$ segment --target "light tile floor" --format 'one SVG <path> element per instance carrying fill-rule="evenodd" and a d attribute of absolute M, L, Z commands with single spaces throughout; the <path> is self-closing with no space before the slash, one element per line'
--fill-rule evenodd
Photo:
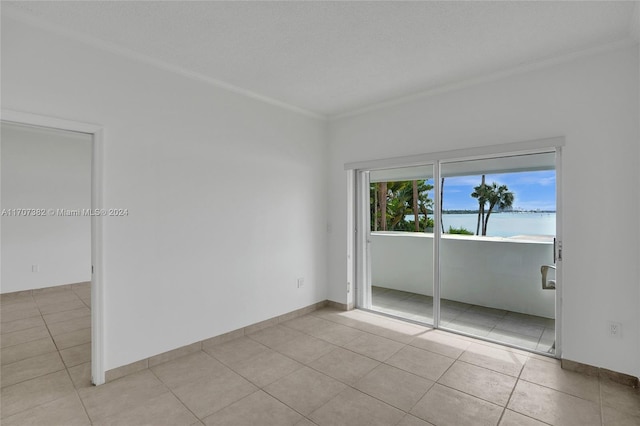
<path fill-rule="evenodd" d="M 443 299 L 441 303 L 441 326 L 453 330 L 544 353 L 553 353 L 553 346 L 555 339 L 555 320 L 541 317 Z M 404 318 L 429 324 L 433 324 L 433 297 L 379 287 L 372 287 L 372 310 Z"/>
<path fill-rule="evenodd" d="M 97 387 L 90 386 L 86 351 L 78 348 L 87 343 L 81 336 L 80 310 L 88 307 L 72 302 L 89 298 L 82 288 L 67 292 L 2 300 L 2 425 L 238 425 L 242 426 L 295 425 L 399 425 L 404 426 L 431 425 L 640 425 L 640 392 L 609 381 L 562 370 L 556 360 L 358 310 L 347 312 L 325 309 L 259 331 L 222 344 L 206 345 L 199 351 Z M 52 305 L 65 306 L 61 312 Z"/>

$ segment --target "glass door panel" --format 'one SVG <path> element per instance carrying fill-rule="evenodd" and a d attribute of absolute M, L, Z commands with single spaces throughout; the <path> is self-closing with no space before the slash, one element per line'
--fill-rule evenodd
<path fill-rule="evenodd" d="M 369 260 L 368 287 L 369 297 L 363 298 L 369 306 L 364 307 L 384 313 L 424 323 L 433 324 L 433 238 L 434 214 L 433 165 L 408 167 L 369 171 L 369 201 L 367 247 Z"/>
<path fill-rule="evenodd" d="M 553 353 L 555 345 L 555 290 L 543 289 L 541 270 L 543 266 L 549 266 L 547 281 L 553 281 L 556 202 L 555 152 L 523 155 L 441 163 L 442 193 L 442 237 L 440 243 L 440 327 L 536 351 Z"/>

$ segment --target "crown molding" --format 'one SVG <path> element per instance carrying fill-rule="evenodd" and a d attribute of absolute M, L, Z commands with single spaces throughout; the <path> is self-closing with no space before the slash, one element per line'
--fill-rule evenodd
<path fill-rule="evenodd" d="M 130 59 L 147 64 L 192 80 L 198 81 L 222 89 L 268 104 L 319 120 L 326 120 L 327 116 L 269 97 L 254 92 L 205 75 L 149 56 L 132 50 L 111 42 L 105 41 L 78 31 L 72 30 L 9 7 L 3 6 L 1 15 L 14 20 L 68 38 L 80 43 Z"/>
<path fill-rule="evenodd" d="M 633 15 L 629 27 L 629 36 L 625 38 L 584 49 L 529 62 L 513 67 L 462 80 L 437 85 L 410 95 L 392 98 L 336 114 L 321 114 L 271 98 L 182 67 L 162 61 L 110 42 L 70 29 L 6 6 L 2 10 L 2 15 L 20 22 L 72 39 L 77 42 L 162 69 L 169 72 L 222 89 L 312 118 L 324 121 L 334 121 L 364 114 L 370 112 L 423 99 L 432 96 L 475 86 L 569 62 L 579 58 L 596 55 L 629 47 L 638 43 L 640 39 L 640 2 L 636 2 Z"/>
<path fill-rule="evenodd" d="M 437 85 L 431 88 L 410 95 L 389 99 L 338 114 L 328 116 L 329 122 L 360 115 L 374 111 L 408 103 L 444 93 L 463 89 L 538 70 L 548 68 L 580 58 L 592 56 L 626 48 L 638 43 L 629 37 L 589 48 L 530 62 L 524 64 L 459 81 Z"/>

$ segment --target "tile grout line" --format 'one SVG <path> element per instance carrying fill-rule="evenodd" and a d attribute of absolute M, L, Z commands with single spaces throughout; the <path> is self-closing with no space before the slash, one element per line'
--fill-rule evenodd
<path fill-rule="evenodd" d="M 358 355 L 364 356 L 375 361 L 379 362 L 379 365 L 375 367 L 352 384 L 344 382 L 327 374 L 327 373 L 318 370 L 309 365 L 305 366 L 311 369 L 341 383 L 355 391 L 360 392 L 386 405 L 402 412 L 406 415 L 411 415 L 411 411 L 428 392 L 433 388 L 435 384 L 451 389 L 492 404 L 500 407 L 500 405 L 460 390 L 451 387 L 438 382 L 455 363 L 462 354 L 461 354 L 456 358 L 449 357 L 429 350 L 412 346 L 408 343 L 403 343 L 404 346 L 394 353 L 394 355 L 406 347 L 410 346 L 413 348 L 422 350 L 452 359 L 454 362 L 440 375 L 438 379 L 434 380 L 421 376 L 390 364 L 387 364 L 386 361 L 379 361 L 369 357 L 350 350 L 343 347 L 342 348 Z M 385 401 L 374 395 L 372 395 L 366 391 L 355 387 L 358 382 L 367 375 L 380 366 L 383 365 L 400 370 L 417 378 L 434 382 L 421 396 L 418 400 L 408 411 L 395 406 L 386 401 Z M 321 406 L 317 408 L 314 412 L 344 392 L 344 390 Z M 484 368 L 477 366 L 475 367 Z M 492 371 L 492 370 L 486 369 Z"/>
<path fill-rule="evenodd" d="M 394 368 L 396 368 L 408 374 L 410 374 L 418 378 L 431 381 L 435 384 L 436 382 L 403 369 L 388 364 L 384 361 L 380 361 L 363 354 L 358 353 L 347 348 L 317 337 L 310 335 L 303 331 L 301 332 L 303 333 L 336 346 L 336 347 L 326 354 L 314 359 L 313 362 L 322 357 L 325 356 L 339 348 L 351 352 L 352 354 L 362 356 L 378 363 L 375 367 L 368 371 L 361 377 L 353 383 L 347 383 L 313 367 L 309 364 L 300 363 L 304 366 L 292 372 L 265 386 L 265 388 L 271 384 L 276 382 L 287 376 L 291 375 L 305 367 L 340 383 L 353 390 L 364 394 L 388 406 L 403 412 L 406 416 L 410 412 L 394 406 L 374 395 L 371 395 L 365 391 L 357 388 L 354 385 L 367 375 L 377 368 L 381 365 L 385 365 Z M 338 394 L 331 398 L 322 405 L 316 408 L 312 413 L 318 410 L 344 392 L 345 391 L 338 392 Z M 384 337 L 362 330 L 342 324 L 336 323 L 374 336 L 384 338 Z M 390 358 L 401 350 L 410 345 L 409 343 L 405 343 L 394 341 L 403 345 L 401 348 L 388 358 Z M 269 348 L 279 353 L 284 356 L 294 360 L 294 361 L 299 362 L 285 354 L 279 352 L 277 349 Z M 277 399 L 290 408 L 299 413 L 296 409 Z M 262 390 L 275 398 L 275 396 L 271 394 L 263 388 L 259 388 Z M 433 386 L 433 385 L 420 397 L 422 398 Z M 356 340 L 358 338 L 354 338 L 352 341 Z M 306 419 L 308 417 L 303 415 Z M 250 335 L 246 336 L 250 338 Z"/>
<path fill-rule="evenodd" d="M 592 400 L 576 395 L 567 392 L 562 390 L 557 389 L 547 386 L 546 385 L 534 382 L 525 379 L 519 378 L 518 381 L 521 381 L 551 390 L 571 397 L 576 398 L 589 403 L 598 405 L 602 403 L 601 402 L 600 389 L 599 392 L 599 402 L 595 402 Z M 577 373 L 580 374 L 582 373 Z"/>
<path fill-rule="evenodd" d="M 468 393 L 446 385 L 439 383 L 439 381 L 453 365 L 456 361 L 465 362 L 460 360 L 460 358 L 464 352 L 468 351 L 466 350 L 461 353 L 447 369 L 434 383 L 436 383 L 440 385 L 460 392 L 466 394 L 470 396 L 495 405 L 500 407 L 500 405 L 493 402 Z M 517 384 L 520 379 L 520 375 L 521 375 L 524 368 L 524 364 L 517 377 L 508 399 L 504 406 L 501 414 L 500 419 L 501 420 L 504 413 L 514 391 Z M 476 365 L 471 363 L 466 363 L 476 367 L 483 368 L 490 371 L 500 374 L 506 374 L 501 372 L 488 368 Z M 430 351 L 427 349 L 421 348 L 417 348 L 424 350 L 434 353 L 439 354 L 436 352 Z M 526 363 L 530 358 L 529 354 L 524 354 L 527 358 Z M 480 343 L 482 343 L 482 340 L 474 339 Z M 430 388 L 425 394 L 429 392 L 433 388 Z M 468 307 L 465 312 L 471 310 Z M 504 319 L 505 315 L 500 319 Z M 416 403 L 412 409 L 418 404 Z M 384 363 L 388 366 L 389 364 Z M 519 332 L 515 334 L 520 334 Z M 408 345 L 412 344 L 410 342 Z M 410 374 L 414 373 L 409 372 Z M 495 325 L 494 328 L 495 330 Z M 492 346 L 487 346 L 490 347 Z M 407 370 L 402 370 L 405 371 Z M 417 376 L 420 377 L 422 376 Z"/>
<path fill-rule="evenodd" d="M 603 407 L 602 388 L 602 383 L 599 373 L 597 377 L 598 381 L 598 387 L 599 401 L 600 415 L 601 425 L 604 425 L 604 411 Z"/>
<path fill-rule="evenodd" d="M 327 374 L 314 369 L 310 367 L 313 370 L 330 378 L 337 381 L 347 387 L 333 396 L 327 401 L 320 406 L 314 409 L 308 416 L 319 410 L 332 401 L 348 390 L 352 390 L 363 394 L 384 404 L 389 407 L 402 412 L 406 416 L 409 412 L 399 408 L 377 397 L 378 396 L 371 395 L 365 391 L 354 387 L 353 385 L 346 383 Z M 368 375 L 373 369 L 367 373 Z M 398 421 L 402 421 L 402 417 L 401 419 Z"/>
<path fill-rule="evenodd" d="M 67 368 L 67 373 L 74 387 L 74 390 L 78 398 L 79 399 L 85 413 L 91 425 L 95 424 L 94 423 L 87 409 L 83 399 L 80 394 L 78 389 L 76 388 L 75 384 L 71 378 L 71 376 Z M 90 384 L 91 387 L 94 384 Z"/>
<path fill-rule="evenodd" d="M 153 370 L 151 367 L 147 369 L 167 388 L 168 392 L 172 394 L 197 420 L 203 423 L 203 419 L 202 419 L 193 412 L 182 400 L 179 396 L 174 393 L 170 386 L 165 383 Z M 204 352 L 202 349 L 200 351 Z M 161 365 L 163 364 L 159 364 L 157 365 Z M 193 352 L 196 353 L 198 352 Z"/>
<path fill-rule="evenodd" d="M 299 330 L 283 324 L 287 321 L 275 324 L 269 327 L 275 327 L 278 325 L 283 325 L 289 329 L 294 330 L 300 333 L 326 342 L 339 348 L 343 349 L 352 353 L 356 355 L 359 355 L 375 361 L 379 364 L 371 370 L 366 373 L 360 378 L 351 384 L 346 383 L 334 378 L 323 372 L 317 370 L 305 363 L 298 361 L 276 349 L 277 346 L 273 347 L 268 346 L 256 340 L 250 335 L 246 335 L 250 340 L 258 343 L 264 346 L 270 350 L 280 354 L 281 355 L 294 361 L 299 363 L 303 366 L 277 379 L 272 382 L 261 387 L 256 385 L 257 389 L 261 390 L 294 411 L 302 415 L 302 417 L 311 421 L 309 418 L 298 411 L 294 408 L 281 401 L 276 397 L 265 390 L 269 386 L 274 383 L 300 370 L 300 368 L 307 367 L 321 374 L 331 378 L 338 381 L 338 382 L 343 383 L 346 387 L 362 393 L 369 396 L 374 399 L 383 403 L 384 404 L 402 412 L 409 415 L 412 408 L 407 411 L 390 404 L 385 401 L 374 396 L 369 394 L 365 391 L 355 388 L 355 384 L 365 376 L 382 364 L 389 365 L 384 361 L 380 361 L 371 357 L 367 355 L 358 353 L 346 347 L 349 343 L 354 341 L 360 337 L 357 337 L 342 345 L 336 345 L 326 340 L 319 338 L 310 334 L 306 331 Z M 532 357 L 532 354 L 528 354 L 522 351 L 517 352 L 526 355 L 526 359 L 516 378 L 516 381 L 510 393 L 509 397 L 502 410 L 499 421 L 501 421 L 513 396 L 518 383 L 522 382 L 533 383 L 539 386 L 547 388 L 546 386 L 525 380 L 521 378 L 525 367 L 528 362 L 532 359 L 537 359 Z M 359 329 L 352 325 L 347 325 L 343 323 L 332 321 L 328 319 L 317 317 L 324 320 L 347 327 L 351 329 L 356 330 L 365 334 L 370 335 L 381 338 L 386 339 L 386 337 L 379 335 L 374 332 Z M 408 343 L 393 341 L 401 344 L 402 346 L 397 350 L 399 351 L 409 346 L 422 350 L 444 356 L 430 350 L 413 346 L 410 344 L 417 338 L 415 337 Z M 440 376 L 434 383 L 438 383 L 438 382 L 449 370 L 456 361 L 465 362 L 460 360 L 460 357 L 467 351 L 465 350 L 459 355 L 455 358 L 451 357 L 446 357 L 455 360 Z M 223 365 L 228 368 L 235 373 L 238 374 L 234 368 L 232 368 L 211 354 L 203 350 L 201 345 L 200 351 L 205 352 L 205 354 L 213 359 L 215 359 Z M 599 387 L 600 403 L 600 413 L 601 422 L 605 421 L 604 420 L 602 409 L 602 390 L 600 378 L 598 378 Z M 499 405 L 492 402 L 467 393 L 443 384 L 439 383 L 442 386 L 453 389 L 460 392 L 490 403 L 492 404 Z M 197 416 L 179 399 L 167 385 L 169 393 L 170 391 L 187 409 L 189 411 L 194 415 L 196 419 L 202 420 Z M 253 392 L 240 399 L 231 403 L 224 407 L 220 409 L 221 410 L 251 395 L 256 394 Z M 84 402 L 80 396 L 78 391 L 74 383 L 74 388 L 83 405 L 88 417 L 88 412 L 86 412 L 86 407 L 84 406 Z M 334 400 L 337 395 L 336 395 L 319 407 L 313 411 L 317 410 L 321 408 L 330 401 Z M 406 372 L 414 376 L 424 378 L 421 376 L 419 376 L 411 372 L 401 369 L 401 370 Z M 162 381 L 152 369 L 154 376 L 164 384 Z M 431 386 L 420 399 L 422 399 L 432 388 Z M 479 365 L 477 367 L 486 369 L 492 371 L 496 371 Z M 66 368 L 67 373 L 70 377 L 69 369 L 63 361 Z M 528 416 L 518 412 L 518 414 L 528 417 L 533 419 L 533 417 Z M 548 388 L 558 392 L 566 393 L 552 388 Z M 181 357 L 180 357 L 166 361 L 166 362 L 170 362 Z M 568 394 L 568 395 L 583 399 L 585 399 L 574 395 Z M 286 341 L 295 340 L 298 337 L 295 337 Z M 208 415 L 212 415 L 218 412 L 219 410 L 213 413 Z M 240 336 L 231 340 L 237 340 Z M 251 383 L 254 383 L 249 380 L 245 378 L 247 380 Z M 228 342 L 223 342 L 219 344 L 227 343 Z M 476 339 L 472 339 L 472 341 L 476 341 Z M 502 348 L 494 348 L 498 350 Z M 497 373 L 503 374 L 505 373 L 498 372 Z M 91 421 L 90 416 L 88 421 Z M 506 350 L 507 353 L 511 351 Z M 239 375 L 243 378 L 245 376 Z M 342 393 L 341 391 L 338 395 Z M 332 351 L 336 349 L 334 348 Z M 590 402 L 592 401 L 586 400 Z"/>
<path fill-rule="evenodd" d="M 479 399 L 495 405 L 500 406 L 501 405 L 495 403 L 468 393 L 448 386 L 438 382 L 443 375 L 452 367 L 455 362 L 459 360 L 459 359 L 466 350 L 461 353 L 457 358 L 453 358 L 430 350 L 418 347 L 412 346 L 411 343 L 415 338 L 408 343 L 399 342 L 392 339 L 389 339 L 394 341 L 403 345 L 396 353 L 408 346 L 418 349 L 426 351 L 437 355 L 446 357 L 454 360 L 454 362 L 442 373 L 438 379 L 433 381 L 433 382 L 449 388 Z M 337 380 L 342 383 L 351 388 L 364 393 L 388 405 L 393 406 L 385 402 L 354 387 L 352 384 L 346 383 L 338 379 L 333 378 L 325 373 L 314 368 L 309 365 L 300 362 L 277 350 L 266 345 L 251 337 L 252 332 L 251 334 L 246 335 L 246 337 L 255 342 L 260 344 L 273 351 L 278 353 L 315 371 Z M 333 351 L 338 348 L 346 350 L 356 355 L 363 356 L 380 364 L 384 364 L 391 367 L 398 368 L 390 364 L 387 364 L 386 361 L 380 361 L 376 359 L 370 357 L 366 355 L 355 352 L 345 347 L 346 343 L 343 345 L 337 345 L 327 340 L 314 336 L 310 334 L 305 330 L 300 330 L 284 325 L 284 323 L 279 323 L 290 329 L 300 332 L 308 336 L 318 339 L 322 340 L 337 347 L 333 349 L 329 353 Z M 327 321 L 353 329 L 369 335 L 384 338 L 384 337 L 374 333 L 364 330 L 339 322 L 334 321 L 327 319 Z M 524 364 L 519 373 L 515 383 L 508 400 L 503 409 L 503 415 L 509 402 L 517 384 L 520 379 L 520 375 L 521 375 L 524 368 Z M 472 363 L 466 363 L 468 364 L 494 372 L 500 374 L 505 374 L 505 373 L 489 368 L 481 366 L 476 365 Z M 218 359 L 214 356 L 207 353 L 209 355 L 222 363 L 236 373 L 243 377 L 243 376 L 230 366 Z M 527 360 L 526 359 L 525 364 L 530 358 L 529 354 L 524 351 L 520 351 L 522 356 L 526 356 Z M 413 375 L 417 377 L 423 378 L 427 380 L 431 380 L 415 374 L 409 371 L 403 369 L 399 369 Z M 260 389 L 264 389 L 259 386 L 249 380 L 249 382 L 255 385 Z M 499 348 L 494 348 L 498 350 L 503 350 L 506 352 L 512 352 Z M 296 370 L 288 374 L 292 374 L 300 369 L 296 369 Z M 482 344 L 484 341 L 480 340 L 478 344 Z M 473 341 L 479 340 L 471 338 Z M 326 318 L 320 317 L 321 320 Z M 555 390 L 557 389 L 550 388 L 549 389 Z M 314 316 L 319 317 L 318 314 Z M 576 395 L 566 394 L 569 395 L 574 396 Z M 358 338 L 356 338 L 351 340 L 352 341 Z M 492 347 L 491 345 L 487 347 Z M 464 360 L 460 362 L 465 362 Z M 369 371 L 367 374 L 371 373 Z M 246 381 L 248 379 L 245 377 Z M 547 386 L 539 385 L 545 387 Z M 279 324 L 273 325 L 275 326 Z M 376 366 L 374 369 L 378 367 Z M 509 376 L 508 374 L 505 375 Z M 310 313 L 313 314 L 313 312 Z"/>
<path fill-rule="evenodd" d="M 39 307 L 36 302 L 34 296 L 33 298 L 32 290 L 30 290 L 29 296 L 31 300 L 31 303 L 33 303 L 38 311 L 40 317 L 45 325 L 46 327 L 46 322 L 45 322 Z M 36 326 L 34 327 L 29 327 L 29 328 L 12 332 L 11 333 L 19 332 L 29 330 L 40 327 L 41 326 Z M 33 316 L 24 318 L 15 321 L 23 320 L 35 317 L 39 315 L 34 315 Z M 9 345 L 11 346 L 2 347 L 2 350 L 3 349 L 7 347 L 17 346 L 15 345 Z M 23 302 L 16 302 L 19 303 L 25 303 Z M 47 327 L 47 332 L 49 332 L 48 328 Z M 12 321 L 7 321 L 10 322 Z M 1 341 L 1 336 L 0 339 Z M 24 342 L 27 343 L 29 342 Z"/>
<path fill-rule="evenodd" d="M 530 358 L 527 355 L 527 358 L 524 363 L 521 369 L 520 370 L 513 387 L 503 409 L 500 417 L 498 421 L 498 425 L 502 420 L 502 418 L 503 418 L 509 404 L 510 403 L 516 388 L 521 379 L 520 379 L 526 365 Z"/>
<path fill-rule="evenodd" d="M 303 363 L 292 358 L 287 355 L 256 340 L 247 335 L 251 340 L 260 344 L 275 352 L 292 360 L 302 365 L 303 366 L 262 387 L 252 382 L 234 369 L 226 364 L 222 363 L 229 368 L 235 373 L 238 374 L 253 384 L 259 389 L 276 399 L 288 407 L 300 414 L 307 419 L 309 418 L 306 416 L 268 392 L 265 388 L 276 382 L 297 372 L 305 367 L 313 371 L 323 375 L 344 385 L 348 388 L 362 393 L 383 403 L 388 406 L 401 411 L 408 415 L 409 413 L 382 400 L 375 396 L 371 395 L 364 391 L 354 387 L 355 383 L 351 384 L 331 376 L 324 372 L 319 370 L 308 364 Z M 360 354 L 349 349 L 320 338 L 311 335 L 303 331 L 287 327 L 300 332 L 306 335 L 317 339 L 322 340 L 335 346 L 330 352 L 315 359 L 312 362 L 338 349 L 342 349 L 350 352 L 355 355 L 363 356 L 378 363 L 375 367 L 368 371 L 360 378 L 355 382 L 357 382 L 376 368 L 383 364 L 390 366 L 383 361 L 379 361 L 366 355 Z M 341 391 L 322 405 L 314 410 L 311 414 L 325 405 L 345 391 Z M 370 333 L 345 325 L 345 326 L 374 336 L 383 337 Z M 420 378 L 430 380 L 402 369 L 398 369 Z M 399 351 L 410 344 L 400 343 L 404 345 Z M 214 356 L 210 355 L 215 359 L 221 362 L 223 362 Z M 260 354 L 250 358 L 251 359 L 256 357 Z M 345 324 L 335 323 L 341 325 Z M 398 367 L 391 366 L 391 367 L 398 368 Z M 357 339 L 356 337 L 352 341 Z"/>
<path fill-rule="evenodd" d="M 57 347 L 55 349 L 48 352 L 46 352 L 32 356 L 29 356 L 6 364 L 2 364 L 2 367 L 4 367 L 12 365 L 18 362 L 24 361 L 30 359 L 40 356 L 49 354 L 54 352 L 58 352 L 58 351 Z M 22 343 L 25 344 L 35 342 L 39 340 L 43 340 L 48 338 L 42 338 L 40 339 L 36 339 L 28 342 Z M 18 345 L 13 345 L 6 348 L 10 348 L 16 346 Z M 55 347 L 55 343 L 54 342 L 54 347 Z M 49 338 L 51 338 L 50 335 Z"/>
<path fill-rule="evenodd" d="M 295 373 L 303 368 L 308 366 L 285 355 L 272 348 L 267 346 L 262 343 L 252 339 L 251 340 L 264 346 L 268 349 L 278 353 L 302 365 L 303 366 L 264 386 L 260 386 L 241 374 L 229 365 L 202 349 L 200 351 L 212 359 L 220 363 L 225 367 L 254 386 L 255 386 L 256 390 L 235 401 L 231 402 L 227 405 L 213 412 L 206 415 L 205 418 L 215 414 L 224 409 L 260 391 L 265 393 L 299 414 L 306 419 L 306 416 L 268 392 L 265 388 L 276 382 Z M 197 416 L 173 391 L 151 368 L 149 368 L 152 372 L 168 389 L 200 422 L 204 422 L 204 419 Z M 173 360 L 168 361 L 159 365 L 174 361 L 184 357 L 180 357 Z M 248 361 L 260 355 L 258 354 L 246 360 Z M 237 340 L 239 337 L 230 341 Z"/>
<path fill-rule="evenodd" d="M 488 400 L 453 387 L 439 382 L 439 381 L 453 366 L 457 362 L 461 362 L 469 365 L 487 370 L 494 373 L 502 374 L 508 376 L 508 374 L 503 373 L 490 369 L 486 367 L 479 366 L 462 360 L 459 358 L 468 350 L 464 350 L 457 358 L 455 358 L 453 363 L 442 373 L 438 379 L 434 381 L 434 385 L 437 384 L 444 387 L 454 390 L 478 399 L 480 400 L 500 407 L 500 405 Z M 509 401 L 508 399 L 504 406 L 500 417 L 498 423 L 498 425 Z M 516 383 L 514 383 L 513 389 L 511 390 L 510 397 L 517 383 L 518 378 L 516 378 Z M 429 392 L 433 387 L 433 385 L 425 394 Z M 411 408 L 413 409 L 419 402 L 419 401 Z M 421 399 L 425 396 L 423 395 Z"/>
<path fill-rule="evenodd" d="M 266 386 L 264 388 L 259 388 L 260 391 L 262 391 L 268 395 L 292 410 L 299 414 L 305 419 L 311 421 L 308 416 L 302 413 L 295 408 L 291 406 L 266 390 L 267 387 L 274 383 L 291 375 L 300 370 L 300 369 L 295 371 L 288 374 Z M 309 415 L 310 415 L 318 409 L 322 407 L 327 403 L 333 399 L 333 397 L 327 401 L 319 407 L 313 410 Z M 314 423 L 316 422 L 311 422 Z"/>
<path fill-rule="evenodd" d="M 203 349 L 200 350 L 206 355 L 216 361 L 221 363 L 225 367 L 229 369 L 229 370 L 243 379 L 252 385 L 256 388 L 256 390 L 247 395 L 246 395 L 239 399 L 235 401 L 231 402 L 227 405 L 205 416 L 208 417 L 226 408 L 235 403 L 244 399 L 249 396 L 254 394 L 259 391 L 263 391 L 269 395 L 272 395 L 267 392 L 264 389 L 241 374 L 229 365 Z M 288 374 L 282 377 L 284 377 L 294 373 L 301 369 L 299 368 Z M 258 354 L 246 360 L 248 361 L 262 354 Z M 270 350 L 274 350 L 259 342 L 256 342 L 264 346 Z M 230 341 L 222 343 L 222 344 L 231 342 L 240 338 L 239 337 Z M 201 422 L 205 422 L 200 417 L 196 416 Z M 186 406 L 178 396 L 176 395 L 177 398 L 180 399 L 181 403 Z M 173 392 L 168 385 L 165 385 L 171 390 L 172 394 Z M 268 386 L 272 383 L 265 385 L 264 387 Z M 159 377 L 157 378 L 164 384 Z M 175 361 L 173 360 L 167 361 L 168 362 Z M 285 357 L 287 355 L 281 354 Z M 292 408 L 285 404 L 287 407 Z M 187 406 L 187 409 L 191 410 Z M 178 359 L 180 358 L 175 358 Z"/>
<path fill-rule="evenodd" d="M 59 358 L 62 364 L 63 369 L 58 370 L 27 379 L 11 385 L 12 386 L 52 374 L 57 373 L 64 370 L 73 388 L 74 392 L 80 401 L 89 422 L 93 425 L 93 423 L 89 415 L 82 399 L 71 377 L 69 370 L 61 356 L 60 351 L 51 332 L 38 304 L 33 296 L 32 292 L 30 296 L 39 312 L 50 339 L 51 339 L 53 343 Z M 66 395 L 53 400 L 44 402 L 33 407 L 27 408 L 12 414 L 11 417 L 59 400 L 66 397 Z M 53 351 L 45 353 L 47 354 L 52 353 L 55 351 Z M 30 359 L 35 357 L 24 358 L 26 359 Z M 8 347 L 16 346 L 15 344 Z"/>
<path fill-rule="evenodd" d="M 87 417 L 87 418 L 92 426 L 94 423 L 87 409 L 83 399 L 72 377 L 68 367 L 61 354 L 59 348 L 58 350 L 58 345 L 55 340 L 48 327 L 48 324 L 43 315 L 43 320 L 47 326 L 47 330 L 48 330 L 56 348 L 57 348 L 66 371 L 69 379 L 74 389 L 75 393 L 78 398 Z M 79 296 L 74 292 L 73 292 L 75 296 L 79 298 Z M 91 382 L 89 386 L 94 386 Z M 63 312 L 69 312 L 67 311 L 60 311 Z M 91 363 L 91 360 L 88 362 Z"/>
<path fill-rule="evenodd" d="M 65 370 L 67 369 L 58 352 L 58 356 L 62 364 L 63 368 L 56 370 L 52 371 L 22 380 L 19 381 L 6 386 L 3 386 L 2 389 L 27 382 L 31 380 L 43 377 L 52 374 Z M 25 358 L 24 360 L 33 359 L 39 356 L 47 355 L 55 353 L 55 351 L 51 351 L 44 354 L 38 355 L 33 357 Z M 15 363 L 7 364 L 5 365 L 7 366 Z M 18 362 L 23 361 L 23 360 L 19 360 Z"/>
<path fill-rule="evenodd" d="M 40 306 L 38 306 L 38 309 L 41 313 L 43 321 L 52 341 L 53 341 L 55 347 L 66 372 L 67 376 L 73 387 L 75 393 L 82 406 L 84 412 L 91 425 L 93 425 L 93 421 L 90 416 L 83 400 L 77 388 L 75 383 L 72 378 L 68 367 L 61 354 L 60 350 L 56 341 L 49 328 L 49 325 L 45 319 L 44 316 L 40 310 Z M 77 298 L 77 294 L 73 293 Z M 60 311 L 63 312 L 68 312 L 66 311 Z"/>
<path fill-rule="evenodd" d="M 15 363 L 34 358 L 38 356 L 45 355 L 52 353 L 57 352 L 58 358 L 62 364 L 63 369 L 53 371 L 34 377 L 29 378 L 12 384 L 6 387 L 17 385 L 37 378 L 45 376 L 49 374 L 53 374 L 66 369 L 64 362 L 54 341 L 47 324 L 43 317 L 38 305 L 34 298 L 33 302 L 40 313 L 40 316 L 49 335 L 57 351 L 53 351 L 31 357 L 26 358 L 1 366 L 4 367 Z M 30 294 L 30 295 L 33 300 L 33 294 Z M 12 345 L 7 347 L 18 346 L 16 345 Z M 37 328 L 41 326 L 39 326 L 32 328 Z M 37 406 L 43 405 L 42 403 Z M 33 341 L 23 343 L 29 343 Z M 13 415 L 18 414 L 17 412 Z M 38 338 L 34 340 L 39 340 Z M 26 409 L 22 411 L 27 411 Z"/>

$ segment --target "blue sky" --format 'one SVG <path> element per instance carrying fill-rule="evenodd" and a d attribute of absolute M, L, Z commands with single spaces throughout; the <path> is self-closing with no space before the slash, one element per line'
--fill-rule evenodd
<path fill-rule="evenodd" d="M 555 199 L 555 171 L 539 171 L 486 175 L 486 183 L 490 184 L 494 182 L 507 185 L 509 189 L 515 196 L 513 207 L 517 209 L 530 210 L 555 210 L 556 206 Z M 444 187 L 443 210 L 473 210 L 478 208 L 477 201 L 469 195 L 473 192 L 473 188 L 481 183 L 481 176 L 446 177 Z M 432 193 L 429 198 L 434 198 Z"/>

